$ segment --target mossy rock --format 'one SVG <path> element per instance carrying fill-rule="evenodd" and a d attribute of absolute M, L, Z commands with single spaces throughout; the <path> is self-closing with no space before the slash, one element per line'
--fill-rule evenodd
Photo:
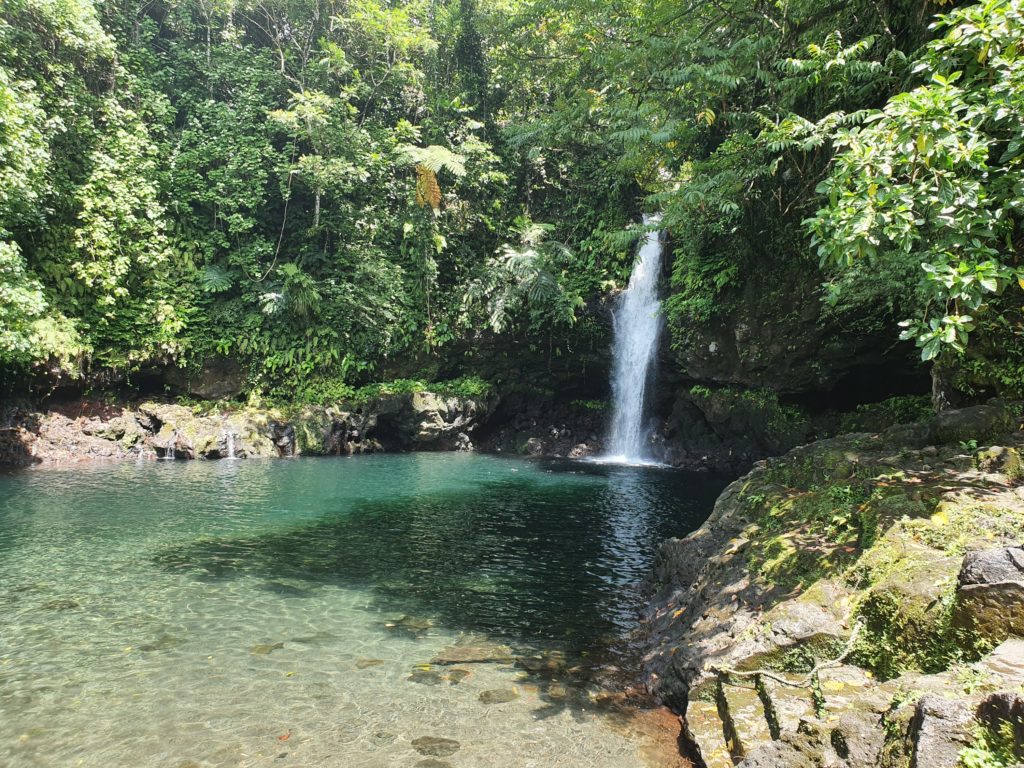
<path fill-rule="evenodd" d="M 959 655 L 951 623 L 951 615 L 960 563 L 959 558 L 916 542 L 908 536 L 906 526 L 898 523 L 862 559 L 858 568 L 861 584 L 867 581 L 870 586 L 858 606 L 856 615 L 865 625 L 852 659 L 886 679 L 895 677 L 907 671 L 939 672 L 948 667 Z"/>
<path fill-rule="evenodd" d="M 312 455 L 322 455 L 328 452 L 326 444 L 334 422 L 334 417 L 328 410 L 321 408 L 309 407 L 301 410 L 291 421 L 295 430 L 296 449 L 299 454 Z"/>
<path fill-rule="evenodd" d="M 994 401 L 989 404 L 942 412 L 935 418 L 935 427 L 938 440 L 942 443 L 959 443 L 973 440 L 979 443 L 987 442 L 1005 435 L 1013 430 L 1015 419 L 1012 411 L 1002 401 Z"/>
<path fill-rule="evenodd" d="M 1024 469 L 1019 452 L 1015 449 L 999 446 L 991 446 L 977 451 L 974 456 L 974 460 L 979 470 L 988 473 L 1004 475 L 1008 480 L 1017 480 L 1024 476 Z"/>
<path fill-rule="evenodd" d="M 963 633 L 964 639 L 979 651 L 986 651 L 1000 644 L 1012 635 L 1024 636 L 1024 547 L 1006 547 L 973 552 L 966 555 L 958 578 L 959 586 L 953 620 L 956 627 Z"/>

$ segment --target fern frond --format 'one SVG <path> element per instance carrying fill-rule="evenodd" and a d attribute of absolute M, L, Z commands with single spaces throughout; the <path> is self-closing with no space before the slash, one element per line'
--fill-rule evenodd
<path fill-rule="evenodd" d="M 215 265 L 207 265 L 203 270 L 200 276 L 200 286 L 204 292 L 211 293 L 217 293 L 225 291 L 231 288 L 233 284 L 232 276 L 227 270 Z"/>
<path fill-rule="evenodd" d="M 426 147 L 417 147 L 412 145 L 404 144 L 398 147 L 397 152 L 401 157 L 411 164 L 424 167 L 437 174 L 445 169 L 457 177 L 463 177 L 466 172 L 465 162 L 467 158 L 439 145 L 430 145 Z"/>

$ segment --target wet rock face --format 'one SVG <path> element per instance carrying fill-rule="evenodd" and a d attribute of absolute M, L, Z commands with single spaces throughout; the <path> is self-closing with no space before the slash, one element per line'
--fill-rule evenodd
<path fill-rule="evenodd" d="M 677 367 L 685 377 L 693 381 L 769 388 L 779 392 L 828 391 L 848 373 L 859 368 L 887 366 L 890 375 L 913 370 L 918 361 L 910 344 L 893 345 L 891 334 L 850 333 L 850 320 L 823 312 L 820 287 L 823 278 L 814 270 L 790 270 L 779 270 L 769 281 L 749 280 L 725 311 L 708 321 L 691 323 L 671 328 Z"/>
<path fill-rule="evenodd" d="M 163 372 L 162 377 L 172 391 L 186 393 L 202 399 L 215 400 L 234 397 L 242 392 L 247 376 L 245 369 L 236 361 L 225 357 L 218 356 L 206 360 L 198 371 L 178 368 L 169 368 Z"/>
<path fill-rule="evenodd" d="M 478 447 L 489 452 L 536 456 L 548 456 L 578 458 L 599 454 L 603 448 L 602 441 L 610 414 L 609 405 L 603 401 L 558 402 L 540 398 L 529 398 L 519 394 L 513 394 L 502 399 L 491 413 L 481 429 Z"/>
<path fill-rule="evenodd" d="M 362 413 L 374 413 L 375 425 L 367 431 L 369 435 L 378 439 L 390 450 L 473 450 L 471 436 L 493 407 L 493 403 L 487 399 L 441 396 L 427 391 L 379 398 L 362 409 Z"/>
<path fill-rule="evenodd" d="M 992 644 L 999 643 L 1012 634 L 1024 635 L 1024 547 L 1007 547 L 967 553 L 960 571 L 954 622 L 957 626 Z"/>
<path fill-rule="evenodd" d="M 710 389 L 703 387 L 694 387 L 676 394 L 670 413 L 655 436 L 664 462 L 681 467 L 706 467 L 727 472 L 748 471 L 754 461 L 783 453 L 810 440 L 815 429 L 810 420 L 797 409 L 782 407 L 774 397 L 732 388 Z"/>

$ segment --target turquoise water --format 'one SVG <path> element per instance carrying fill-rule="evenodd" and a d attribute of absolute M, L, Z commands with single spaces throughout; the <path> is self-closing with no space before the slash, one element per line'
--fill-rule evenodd
<path fill-rule="evenodd" d="M 642 585 L 659 539 L 692 531 L 706 517 L 722 482 L 703 476 L 647 468 L 524 462 L 467 454 L 412 454 L 290 461 L 161 462 L 31 470 L 0 476 L 0 766 L 411 766 L 430 759 L 455 766 L 641 766 L 642 740 L 601 704 L 635 672 L 637 644 L 631 637 L 643 599 Z M 424 736 L 452 739 L 456 747 L 423 743 Z"/>

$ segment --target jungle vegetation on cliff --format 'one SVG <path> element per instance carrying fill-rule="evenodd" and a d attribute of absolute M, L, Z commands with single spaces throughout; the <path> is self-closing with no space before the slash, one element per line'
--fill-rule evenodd
<path fill-rule="evenodd" d="M 252 391 L 311 392 L 370 381 L 393 360 L 452 359 L 471 360 L 481 338 L 508 339 L 559 356 L 592 331 L 586 306 L 627 276 L 641 209 L 661 210 L 675 246 L 667 316 L 675 344 L 741 297 L 740 287 L 788 271 L 817 273 L 826 312 L 915 340 L 924 358 L 944 367 L 961 390 L 1023 394 L 1021 211 L 1024 199 L 1024 4 L 1016 0 L 937 4 L 892 0 L 679 3 L 674 0 L 125 0 L 0 0 L 0 364 L 9 371 L 51 370 L 75 377 L 228 356 L 244 365 Z"/>

